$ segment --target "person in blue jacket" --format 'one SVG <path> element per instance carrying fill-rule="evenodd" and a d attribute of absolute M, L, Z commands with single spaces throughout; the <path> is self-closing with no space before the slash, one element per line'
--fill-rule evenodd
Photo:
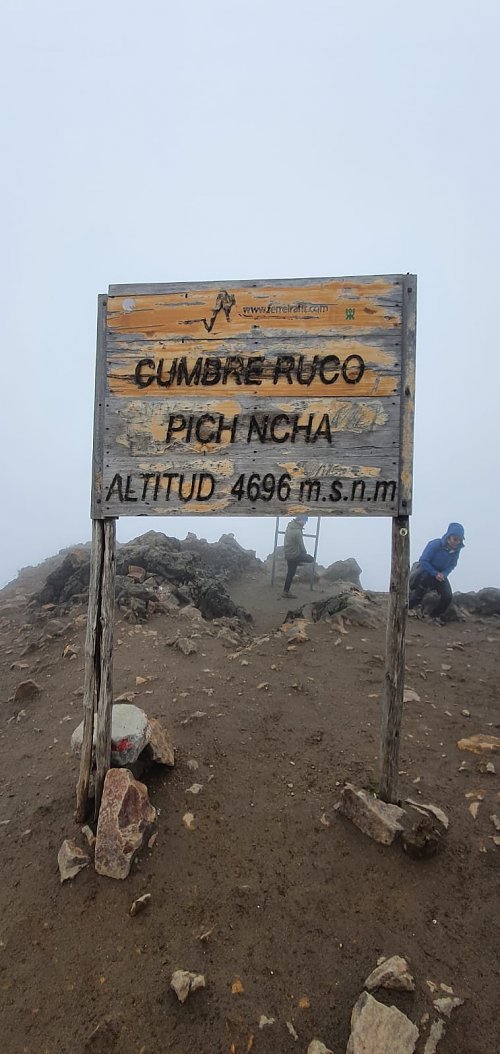
<path fill-rule="evenodd" d="M 438 592 L 438 598 L 434 606 L 429 613 L 432 618 L 438 618 L 445 612 L 452 600 L 452 590 L 447 578 L 456 566 L 462 549 L 464 545 L 464 528 L 460 523 L 452 522 L 443 536 L 429 542 L 426 546 L 410 579 L 409 608 L 412 609 L 421 603 L 426 593 L 433 591 Z"/>

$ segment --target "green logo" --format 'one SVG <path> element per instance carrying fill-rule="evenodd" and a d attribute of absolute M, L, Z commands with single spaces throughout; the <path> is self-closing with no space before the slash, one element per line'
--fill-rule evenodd
<path fill-rule="evenodd" d="M 355 318 L 355 309 L 353 308 L 346 308 L 346 320 L 354 320 Z"/>

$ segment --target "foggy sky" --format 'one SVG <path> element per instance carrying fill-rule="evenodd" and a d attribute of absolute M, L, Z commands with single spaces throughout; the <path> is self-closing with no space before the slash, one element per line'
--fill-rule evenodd
<path fill-rule="evenodd" d="M 192 3 L 28 0 L 23 4 L 4 2 L 0 25 L 3 165 L 0 170 L 2 217 L 2 462 L 3 500 L 0 584 L 12 579 L 18 569 L 90 537 L 89 507 L 97 294 L 113 283 L 289 278 L 417 272 L 417 380 L 412 559 L 454 519 L 465 523 L 466 545 L 451 584 L 460 590 L 500 584 L 497 532 L 499 517 L 499 364 L 496 321 L 499 235 L 498 178 L 498 5 L 424 1 L 410 8 L 395 2 L 316 2 Z M 367 587 L 385 589 L 389 582 L 390 519 L 322 518 L 320 562 L 356 556 Z M 272 548 L 275 519 L 152 518 L 119 520 L 117 538 L 124 540 L 151 528 L 183 537 L 188 529 L 212 540 L 228 529 L 264 557 Z"/>

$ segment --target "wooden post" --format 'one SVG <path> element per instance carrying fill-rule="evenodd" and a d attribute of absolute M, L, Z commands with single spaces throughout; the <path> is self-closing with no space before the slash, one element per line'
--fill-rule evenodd
<path fill-rule="evenodd" d="M 77 800 L 75 818 L 81 824 L 86 818 L 92 758 L 92 749 L 94 725 L 94 715 L 96 711 L 100 679 L 100 667 L 99 648 L 100 630 L 99 619 L 101 596 L 102 565 L 104 545 L 104 537 L 103 522 L 99 520 L 92 520 L 92 542 L 90 562 L 90 573 L 88 607 L 85 648 L 84 696 L 83 703 L 84 724 L 79 777 L 77 788 Z"/>
<path fill-rule="evenodd" d="M 409 516 L 399 516 L 392 519 L 392 549 L 391 576 L 386 644 L 385 688 L 382 716 L 380 752 L 380 782 L 379 795 L 385 802 L 397 802 L 400 733 L 403 705 L 405 666 L 405 637 L 408 597 L 409 567 Z"/>
<path fill-rule="evenodd" d="M 112 651 L 115 547 L 115 520 L 94 520 L 92 524 L 92 539 L 87 626 L 85 648 L 84 698 L 83 702 L 84 724 L 75 818 L 77 822 L 83 822 L 87 816 L 90 778 L 92 764 L 94 727 L 97 714 L 97 735 L 96 756 L 100 766 L 96 787 L 96 817 L 98 812 L 104 777 L 110 763 L 111 743 L 112 675 Z"/>
<path fill-rule="evenodd" d="M 115 561 L 116 519 L 104 519 L 104 544 L 100 620 L 100 675 L 96 730 L 96 774 L 95 797 L 95 818 L 97 822 L 105 776 L 110 767 L 111 751 L 111 735 L 113 692 L 113 623 L 115 584 Z"/>

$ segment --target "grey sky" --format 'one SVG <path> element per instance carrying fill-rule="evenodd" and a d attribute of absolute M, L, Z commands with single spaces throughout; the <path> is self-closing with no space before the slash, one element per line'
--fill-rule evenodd
<path fill-rule="evenodd" d="M 397 2 L 284 2 L 166 4 L 162 2 L 3 2 L 1 21 L 2 139 L 4 162 L 1 169 L 3 330 L 2 471 L 4 497 L 0 582 L 10 580 L 18 569 L 90 536 L 89 507 L 96 299 L 112 283 L 278 278 L 414 272 L 419 275 L 414 507 L 412 521 L 412 558 L 455 518 L 465 523 L 467 544 L 452 583 L 459 589 L 499 585 L 499 367 L 495 313 L 499 274 L 498 5 L 425 1 L 410 8 Z M 364 585 L 386 589 L 389 575 L 390 520 L 333 518 L 322 520 L 321 563 L 354 555 L 364 569 Z M 226 529 L 265 556 L 272 546 L 274 519 L 159 519 L 119 521 L 121 541 L 151 527 L 184 536 L 187 529 L 214 540 Z"/>

